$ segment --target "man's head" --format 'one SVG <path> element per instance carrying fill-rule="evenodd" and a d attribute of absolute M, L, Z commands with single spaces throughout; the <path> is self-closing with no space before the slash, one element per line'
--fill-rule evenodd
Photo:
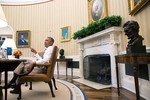
<path fill-rule="evenodd" d="M 54 39 L 51 37 L 47 37 L 45 40 L 44 44 L 46 48 L 47 47 L 52 46 L 54 42 Z"/>
<path fill-rule="evenodd" d="M 128 39 L 131 39 L 137 36 L 138 36 L 139 28 L 139 24 L 135 21 L 131 21 L 133 20 L 126 22 L 123 26 L 125 34 L 126 35 L 128 36 Z"/>

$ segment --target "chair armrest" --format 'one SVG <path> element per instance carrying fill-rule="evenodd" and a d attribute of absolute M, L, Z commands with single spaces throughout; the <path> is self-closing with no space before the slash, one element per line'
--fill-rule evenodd
<path fill-rule="evenodd" d="M 53 64 L 47 63 L 45 64 L 35 64 L 34 66 L 40 67 L 43 66 L 48 67 L 52 65 Z"/>

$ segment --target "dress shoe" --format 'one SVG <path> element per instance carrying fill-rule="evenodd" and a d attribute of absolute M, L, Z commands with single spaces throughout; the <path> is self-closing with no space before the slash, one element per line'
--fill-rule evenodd
<path fill-rule="evenodd" d="M 10 93 L 15 94 L 19 94 L 19 90 L 15 88 L 16 89 L 10 90 Z"/>

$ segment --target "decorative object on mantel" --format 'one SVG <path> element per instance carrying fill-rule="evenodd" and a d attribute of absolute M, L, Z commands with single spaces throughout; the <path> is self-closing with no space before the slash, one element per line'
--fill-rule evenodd
<path fill-rule="evenodd" d="M 64 49 L 60 49 L 59 54 L 60 52 L 60 59 L 64 59 L 65 58 L 64 53 Z"/>
<path fill-rule="evenodd" d="M 90 24 L 86 27 L 84 27 L 80 30 L 79 30 L 73 34 L 73 39 L 80 39 L 93 34 L 97 32 L 99 32 L 106 29 L 111 27 L 114 26 L 120 26 L 121 24 L 121 20 L 123 19 L 119 16 L 118 16 L 112 15 L 114 16 L 109 16 L 102 19 L 94 22 Z"/>
<path fill-rule="evenodd" d="M 127 55 L 128 54 L 145 54 L 146 52 L 146 47 L 147 46 L 143 45 L 143 42 L 144 38 L 138 34 L 139 32 L 139 27 L 140 29 L 138 22 L 131 20 L 132 21 L 127 21 L 123 26 L 125 34 L 126 36 L 127 34 L 128 40 L 129 38 L 128 44 L 126 48 Z M 144 79 L 149 80 L 148 68 L 147 64 L 140 64 L 139 67 L 139 73 L 138 73 L 140 78 Z M 133 76 L 134 75 L 133 72 L 133 65 L 131 64 L 125 64 L 126 74 L 129 75 Z"/>
<path fill-rule="evenodd" d="M 20 57 L 21 55 L 22 57 L 22 52 L 19 50 L 15 50 L 13 53 L 13 54 L 15 57 L 15 58 L 19 59 Z"/>

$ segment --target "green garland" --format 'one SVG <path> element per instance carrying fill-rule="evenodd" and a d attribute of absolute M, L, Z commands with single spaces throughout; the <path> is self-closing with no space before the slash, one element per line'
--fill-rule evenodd
<path fill-rule="evenodd" d="M 75 39 L 80 39 L 93 34 L 98 32 L 104 30 L 113 26 L 120 26 L 121 24 L 121 20 L 122 20 L 120 16 L 116 16 L 115 15 L 111 16 L 108 16 L 100 20 L 94 22 L 90 24 L 86 27 L 84 27 L 80 30 L 78 30 L 78 31 L 74 33 L 72 38 Z"/>

